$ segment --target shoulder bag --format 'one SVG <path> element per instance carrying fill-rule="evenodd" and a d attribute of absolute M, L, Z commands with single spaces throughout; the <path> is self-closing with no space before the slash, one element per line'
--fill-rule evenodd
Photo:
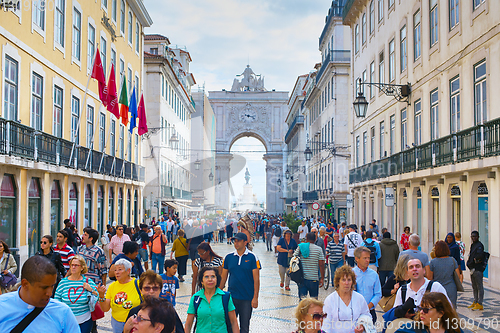
<path fill-rule="evenodd" d="M 393 308 L 395 302 L 396 294 L 398 293 L 395 293 L 390 296 L 385 296 L 380 300 L 378 304 L 382 309 L 385 312 Z"/>
<path fill-rule="evenodd" d="M 16 325 L 10 332 L 11 333 L 21 333 L 30 325 L 32 321 L 34 321 L 39 314 L 43 311 L 45 307 L 37 307 L 32 311 L 25 317 L 21 320 L 21 322 Z"/>
<path fill-rule="evenodd" d="M 93 293 L 89 292 L 88 299 L 89 303 L 89 307 L 91 311 L 91 317 L 92 321 L 97 321 L 95 320 L 102 319 L 105 315 L 105 314 L 101 308 L 98 299 L 96 303 L 95 301 L 96 296 Z M 86 278 L 86 283 L 88 283 L 88 278 Z M 91 305 L 94 304 L 96 305 Z"/>
<path fill-rule="evenodd" d="M 17 282 L 17 277 L 13 274 L 9 272 L 6 274 L 1 273 L 0 276 L 0 286 L 4 289 L 10 288 L 10 287 L 14 286 Z M 10 257 L 10 254 L 8 254 L 6 260 L 4 271 L 7 270 L 8 265 Z"/>
<path fill-rule="evenodd" d="M 456 285 L 456 287 L 458 292 L 463 292 L 465 291 L 463 285 L 460 280 L 460 278 L 456 271 L 454 269 L 453 274 L 453 278 Z"/>

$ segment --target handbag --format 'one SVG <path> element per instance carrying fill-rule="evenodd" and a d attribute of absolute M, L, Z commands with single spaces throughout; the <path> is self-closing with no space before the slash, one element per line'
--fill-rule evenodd
<path fill-rule="evenodd" d="M 95 301 L 97 297 L 92 293 L 89 293 L 88 299 L 89 301 L 89 306 L 91 313 L 91 317 L 92 321 L 95 321 L 99 319 L 102 319 L 105 315 L 104 311 L 102 310 L 98 301 L 99 300 Z M 85 282 L 88 283 L 88 277 Z"/>
<path fill-rule="evenodd" d="M 378 303 L 384 312 L 386 312 L 393 308 L 395 302 L 396 294 L 397 293 L 395 293 L 390 296 L 384 296 Z"/>
<path fill-rule="evenodd" d="M 291 258 L 289 267 L 287 270 L 287 275 L 290 276 L 291 280 L 297 283 L 297 284 L 301 284 L 304 280 L 304 276 L 302 264 L 300 258 L 297 256 L 295 256 Z"/>
<path fill-rule="evenodd" d="M 456 271 L 454 269 L 453 274 L 453 278 L 456 285 L 456 287 L 458 292 L 463 292 L 465 291 L 463 285 L 460 280 L 460 278 Z"/>
<path fill-rule="evenodd" d="M 0 274 L 0 285 L 3 289 L 7 289 L 13 286 L 17 283 L 17 277 L 13 274 L 9 272 L 6 274 Z M 7 270 L 8 264 L 10 258 L 10 254 L 8 254 L 5 265 L 4 270 L 4 271 Z"/>

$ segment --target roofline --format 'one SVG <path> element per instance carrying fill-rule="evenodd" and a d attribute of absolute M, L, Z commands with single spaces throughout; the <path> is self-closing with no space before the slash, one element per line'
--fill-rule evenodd
<path fill-rule="evenodd" d="M 143 27 L 150 27 L 153 23 L 153 21 L 150 16 L 142 0 L 128 0 L 129 5 L 133 7 L 134 12 L 135 12 L 137 17 L 140 21 Z"/>

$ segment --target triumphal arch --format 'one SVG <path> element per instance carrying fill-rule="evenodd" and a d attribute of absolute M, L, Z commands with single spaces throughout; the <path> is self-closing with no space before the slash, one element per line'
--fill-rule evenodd
<path fill-rule="evenodd" d="M 284 138 L 287 128 L 285 121 L 287 112 L 288 92 L 268 91 L 264 85 L 264 77 L 255 74 L 248 65 L 242 74 L 234 79 L 231 91 L 209 91 L 209 99 L 216 117 L 216 148 L 215 177 L 216 183 L 215 204 L 229 211 L 230 205 L 231 178 L 239 171 L 231 170 L 230 161 L 235 157 L 230 152 L 231 146 L 239 139 L 243 137 L 254 137 L 261 141 L 267 151 L 263 158 L 266 162 L 266 211 L 270 214 L 282 213 L 284 205 L 283 200 L 284 195 L 278 181 L 283 175 L 283 156 Z"/>

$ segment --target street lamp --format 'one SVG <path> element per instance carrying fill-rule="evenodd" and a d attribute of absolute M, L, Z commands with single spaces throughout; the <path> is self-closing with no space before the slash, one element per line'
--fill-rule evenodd
<path fill-rule="evenodd" d="M 288 169 L 287 169 L 285 173 L 285 178 L 288 179 L 289 179 L 290 175 L 290 173 Z"/>
<path fill-rule="evenodd" d="M 353 103 L 354 110 L 357 117 L 365 118 L 368 104 L 362 90 L 361 85 L 374 86 L 380 89 L 385 95 L 389 96 L 393 96 L 396 100 L 401 102 L 405 102 L 410 106 L 411 88 L 410 82 L 405 85 L 390 84 L 369 82 L 362 82 L 361 78 L 358 78 L 357 83 L 359 88 L 357 97 Z"/>
<path fill-rule="evenodd" d="M 195 170 L 199 170 L 201 165 L 201 161 L 198 159 L 194 162 L 195 168 Z"/>
<path fill-rule="evenodd" d="M 281 179 L 278 178 L 277 183 L 278 186 L 281 186 L 282 182 Z"/>
<path fill-rule="evenodd" d="M 212 170 L 208 176 L 209 180 L 209 181 L 213 181 L 214 177 L 213 172 L 212 174 Z"/>
<path fill-rule="evenodd" d="M 312 157 L 313 153 L 311 149 L 309 148 L 311 147 L 306 147 L 305 151 L 304 152 L 306 161 L 310 161 Z"/>

